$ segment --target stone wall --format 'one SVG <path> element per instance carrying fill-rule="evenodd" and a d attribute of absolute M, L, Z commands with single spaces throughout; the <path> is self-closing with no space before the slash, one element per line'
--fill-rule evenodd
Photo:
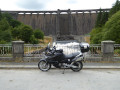
<path fill-rule="evenodd" d="M 46 34 L 44 35 L 50 35 L 60 37 L 58 36 L 67 35 L 84 35 L 89 33 L 92 29 L 93 28 L 94 28 L 97 15 L 97 14 L 99 11 L 99 9 L 85 10 L 69 10 L 71 9 L 65 10 L 59 10 L 59 9 L 56 11 L 1 11 L 3 12 L 7 12 L 11 14 L 14 18 L 15 19 L 16 19 L 22 22 L 27 25 L 30 25 L 35 29 L 39 28 L 40 29 Z M 107 12 L 111 9 L 103 9 L 103 12 Z"/>
<path fill-rule="evenodd" d="M 97 15 L 96 13 L 83 13 L 85 14 L 81 13 L 77 13 L 79 14 L 72 14 L 71 17 L 71 24 L 70 26 L 69 19 L 69 15 L 67 14 L 61 14 L 59 17 L 59 34 L 62 35 L 84 35 L 89 33 L 92 29 L 94 27 Z M 34 29 L 40 28 L 45 34 L 46 35 L 56 35 L 57 33 L 57 15 L 55 14 L 50 15 L 48 14 L 44 14 L 46 15 L 42 14 L 40 15 L 34 14 L 30 15 L 32 14 L 28 14 L 22 15 L 24 14 L 18 14 L 17 19 L 18 20 L 22 22 L 27 25 L 31 25 Z"/>

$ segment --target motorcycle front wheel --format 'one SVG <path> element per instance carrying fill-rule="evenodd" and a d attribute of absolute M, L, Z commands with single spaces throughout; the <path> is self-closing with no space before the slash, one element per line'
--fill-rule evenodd
<path fill-rule="evenodd" d="M 38 62 L 38 67 L 41 71 L 45 71 L 44 72 L 49 70 L 51 68 L 51 64 L 49 63 L 45 60 L 40 60 L 39 64 Z"/>
<path fill-rule="evenodd" d="M 81 61 L 76 61 L 78 62 L 74 62 L 72 65 L 76 67 L 71 67 L 71 69 L 75 72 L 79 72 L 83 67 L 83 65 Z"/>

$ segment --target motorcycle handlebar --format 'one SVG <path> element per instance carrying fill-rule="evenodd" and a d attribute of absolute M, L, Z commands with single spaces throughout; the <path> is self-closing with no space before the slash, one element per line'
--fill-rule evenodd
<path fill-rule="evenodd" d="M 51 50 L 50 47 L 46 47 L 45 51 L 46 55 L 49 54 L 54 54 L 56 51 L 56 47 L 54 46 Z"/>

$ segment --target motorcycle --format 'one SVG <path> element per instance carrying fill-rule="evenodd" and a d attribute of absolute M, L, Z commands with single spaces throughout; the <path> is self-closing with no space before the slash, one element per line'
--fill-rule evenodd
<path fill-rule="evenodd" d="M 64 68 L 64 70 L 67 68 L 69 68 L 75 72 L 79 72 L 83 67 L 83 63 L 84 59 L 83 54 L 81 51 L 81 50 L 78 52 L 72 53 L 73 54 L 66 55 L 63 53 L 63 49 L 56 50 L 56 49 L 55 45 L 52 49 L 50 49 L 50 45 L 49 43 L 45 50 L 45 58 L 40 60 L 38 64 L 38 68 L 42 71 L 44 71 L 44 72 L 49 70 L 49 68 L 50 70 L 52 65 L 57 68 Z M 89 51 L 89 47 L 88 46 L 86 51 Z M 82 49 L 84 48 L 81 44 L 81 48 Z M 82 51 L 84 51 L 83 49 Z"/>

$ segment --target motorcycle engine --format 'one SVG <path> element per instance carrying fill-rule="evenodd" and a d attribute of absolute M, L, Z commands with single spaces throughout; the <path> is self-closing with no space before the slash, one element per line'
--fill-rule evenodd
<path fill-rule="evenodd" d="M 52 65 L 57 68 L 61 68 L 62 64 L 60 63 L 56 63 Z"/>

